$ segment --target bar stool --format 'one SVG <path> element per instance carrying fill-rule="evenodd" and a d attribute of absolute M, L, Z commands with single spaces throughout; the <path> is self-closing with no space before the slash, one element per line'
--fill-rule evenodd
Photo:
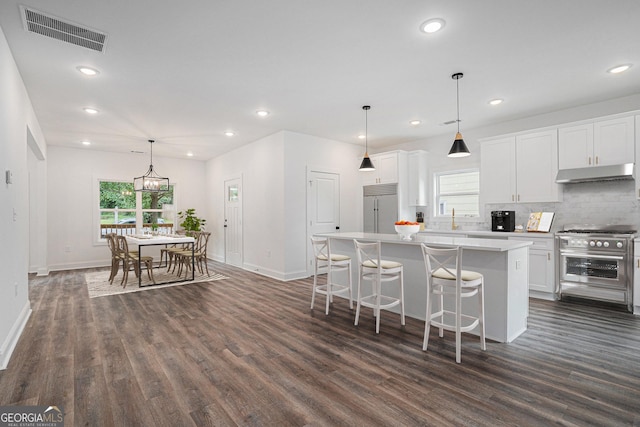
<path fill-rule="evenodd" d="M 404 300 L 403 275 L 403 264 L 398 262 L 385 260 L 381 259 L 381 242 L 367 243 L 360 242 L 354 239 L 358 259 L 359 267 L 357 294 L 357 305 L 355 321 L 354 325 L 358 325 L 360 310 L 362 306 L 373 308 L 376 319 L 376 333 L 379 333 L 380 319 L 380 309 L 388 309 L 400 304 L 401 316 L 401 325 L 405 325 Z M 385 295 L 382 295 L 382 282 L 394 281 L 399 280 L 399 298 Z M 372 283 L 372 294 L 362 297 L 361 292 L 361 284 L 363 280 L 370 280 Z"/>
<path fill-rule="evenodd" d="M 351 257 L 344 255 L 331 253 L 329 239 L 325 238 L 318 238 L 312 236 L 311 241 L 314 252 L 314 256 L 315 262 L 313 287 L 311 305 L 313 310 L 316 293 L 326 295 L 326 303 L 325 314 L 329 315 L 329 304 L 333 302 L 333 294 L 339 294 L 348 293 L 350 309 L 353 309 L 353 303 L 351 287 Z M 347 271 L 347 275 L 348 285 L 341 285 L 333 282 L 333 272 Z M 327 277 L 325 285 L 318 285 L 318 275 L 321 269 L 327 269 Z"/>
<path fill-rule="evenodd" d="M 462 247 L 443 249 L 432 248 L 421 244 L 425 264 L 427 279 L 427 297 L 423 351 L 427 351 L 430 329 L 431 325 L 439 328 L 439 336 L 443 337 L 443 329 L 455 332 L 456 344 L 456 362 L 461 363 L 461 333 L 471 331 L 479 326 L 481 349 L 486 351 L 484 317 L 484 279 L 481 273 L 461 269 L 462 253 Z M 473 316 L 462 313 L 462 298 L 478 297 L 478 316 Z M 455 302 L 453 311 L 444 308 L 444 296 L 453 296 Z M 432 313 L 433 296 L 438 296 L 439 308 L 437 312 Z"/>

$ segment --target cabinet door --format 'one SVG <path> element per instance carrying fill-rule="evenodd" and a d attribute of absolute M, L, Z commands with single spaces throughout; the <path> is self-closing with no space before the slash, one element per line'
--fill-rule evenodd
<path fill-rule="evenodd" d="M 636 173 L 636 177 L 635 181 L 636 185 L 636 197 L 640 200 L 640 178 L 638 175 L 637 169 L 640 164 L 640 149 L 636 148 L 636 159 L 635 163 Z M 640 145 L 640 115 L 635 116 L 635 127 L 638 131 L 638 135 L 636 137 L 636 145 Z M 640 254 L 640 252 L 636 252 L 636 254 Z M 638 291 L 640 292 L 640 286 Z"/>
<path fill-rule="evenodd" d="M 557 140 L 557 130 L 553 130 L 516 136 L 517 189 L 516 202 L 547 202 L 558 201 L 560 192 L 559 186 L 555 181 L 558 169 Z"/>
<path fill-rule="evenodd" d="M 529 260 L 529 287 L 530 291 L 536 291 L 548 293 L 553 293 L 555 288 L 554 283 L 554 278 L 553 257 L 551 251 L 544 250 L 530 249 Z"/>
<path fill-rule="evenodd" d="M 515 137 L 512 136 L 485 141 L 481 143 L 481 159 L 480 176 L 481 196 L 483 203 L 506 203 L 515 202 L 516 189 L 515 170 L 516 166 L 515 149 Z"/>
<path fill-rule="evenodd" d="M 594 162 L 593 153 L 593 124 L 589 124 L 560 128 L 558 132 L 558 159 L 559 169 L 566 169 L 579 168 L 591 166 Z"/>
<path fill-rule="evenodd" d="M 634 123 L 634 116 L 601 121 L 594 122 L 594 153 L 596 165 L 606 165 L 632 163 L 635 161 L 635 146 Z"/>
<path fill-rule="evenodd" d="M 640 314 L 635 311 L 635 307 L 640 307 L 640 256 L 634 256 L 634 283 L 633 296 L 634 314 Z M 638 245 L 635 246 L 638 248 Z"/>
<path fill-rule="evenodd" d="M 414 206 L 427 206 L 428 192 L 427 153 L 422 151 L 408 153 L 408 183 L 409 205 Z"/>
<path fill-rule="evenodd" d="M 378 174 L 379 180 L 378 184 L 398 183 L 398 153 L 386 153 L 380 155 L 376 157 L 377 162 L 376 169 L 377 171 L 379 167 L 379 170 Z"/>

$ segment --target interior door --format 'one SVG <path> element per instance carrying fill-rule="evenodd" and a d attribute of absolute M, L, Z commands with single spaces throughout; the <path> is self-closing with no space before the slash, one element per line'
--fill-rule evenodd
<path fill-rule="evenodd" d="M 225 209 L 224 230 L 225 252 L 225 263 L 233 265 L 238 267 L 242 267 L 243 258 L 242 231 L 242 185 L 241 178 L 236 178 L 225 181 Z"/>
<path fill-rule="evenodd" d="M 308 174 L 307 190 L 307 210 L 308 214 L 307 237 L 307 257 L 308 261 L 307 268 L 309 274 L 312 274 L 313 259 L 313 250 L 310 243 L 310 236 L 319 233 L 335 232 L 339 230 L 340 224 L 340 178 L 339 174 L 326 172 L 310 171 Z"/>

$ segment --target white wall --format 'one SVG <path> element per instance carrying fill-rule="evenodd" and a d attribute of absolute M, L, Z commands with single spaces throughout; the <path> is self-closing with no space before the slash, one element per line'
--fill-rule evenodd
<path fill-rule="evenodd" d="M 286 131 L 282 131 L 211 160 L 207 164 L 207 181 L 210 197 L 207 211 L 212 220 L 210 231 L 224 233 L 224 180 L 242 175 L 243 187 L 243 247 L 244 251 L 243 268 L 283 280 L 306 276 L 306 172 L 308 166 L 339 172 L 341 176 L 341 214 L 343 230 L 356 230 L 360 227 L 361 209 L 361 191 L 357 168 L 358 146 Z M 219 238 L 210 246 L 211 258 L 224 261 L 224 238 Z"/>
<path fill-rule="evenodd" d="M 29 191 L 28 132 L 32 135 L 32 143 L 41 156 L 46 156 L 45 142 L 23 82 L 10 51 L 1 28 L 0 30 L 0 191 L 0 369 L 5 369 L 8 361 L 31 311 L 28 292 L 29 236 Z M 12 184 L 5 184 L 5 173 L 8 169 L 14 174 Z M 38 184 L 47 187 L 45 181 Z"/>
<path fill-rule="evenodd" d="M 98 184 L 98 179 L 108 179 L 130 181 L 146 172 L 150 160 L 148 154 L 118 153 L 102 152 L 83 147 L 76 149 L 51 146 L 48 152 L 48 250 L 49 269 L 54 270 L 70 269 L 110 265 L 110 254 L 105 242 L 101 242 L 97 240 Z M 205 165 L 204 161 L 165 158 L 154 156 L 154 168 L 159 174 L 170 178 L 171 184 L 175 185 L 175 203 L 177 210 L 195 207 L 197 215 L 205 217 L 207 192 L 205 186 Z"/>

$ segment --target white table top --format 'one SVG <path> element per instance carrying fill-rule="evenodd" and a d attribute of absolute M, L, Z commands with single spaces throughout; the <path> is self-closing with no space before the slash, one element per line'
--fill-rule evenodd
<path fill-rule="evenodd" d="M 135 235 L 127 235 L 125 236 L 129 244 L 144 245 L 169 244 L 184 243 L 194 243 L 195 239 L 192 237 L 180 235 L 174 235 L 180 237 L 173 237 L 173 235 L 159 235 L 155 236 L 147 235 L 133 234 Z"/>
<path fill-rule="evenodd" d="M 472 250 L 495 251 L 501 252 L 531 246 L 533 243 L 529 241 L 494 239 L 473 238 L 446 236 L 431 236 L 427 233 L 417 234 L 412 236 L 410 241 L 402 240 L 402 236 L 395 234 L 363 233 L 362 232 L 341 232 L 337 233 L 321 233 L 317 236 L 339 239 L 348 240 L 356 239 L 366 241 L 378 241 L 385 243 L 412 245 L 420 245 L 421 243 L 445 246 L 460 246 L 464 249 Z"/>

